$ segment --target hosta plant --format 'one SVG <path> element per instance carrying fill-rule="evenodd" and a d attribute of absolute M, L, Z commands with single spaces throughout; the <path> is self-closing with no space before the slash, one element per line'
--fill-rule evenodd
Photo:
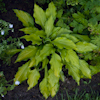
<path fill-rule="evenodd" d="M 73 33 L 72 31 L 66 28 L 58 27 L 56 26 L 55 28 L 55 22 L 56 16 L 57 14 L 55 5 L 51 2 L 48 7 L 45 11 L 40 7 L 36 4 L 34 6 L 34 13 L 33 15 L 34 19 L 32 18 L 30 14 L 21 10 L 14 9 L 14 11 L 16 14 L 16 15 L 23 24 L 26 27 L 19 30 L 22 31 L 27 35 L 20 37 L 27 40 L 25 41 L 30 41 L 33 43 L 32 44 L 26 47 L 19 53 L 18 57 L 15 62 L 18 62 L 25 61 L 27 62 L 20 67 L 19 68 L 17 73 L 16 73 L 14 81 L 15 81 L 15 85 L 17 85 L 24 81 L 26 79 L 29 86 L 28 89 L 29 90 L 35 86 L 38 82 L 39 78 L 43 78 L 41 82 L 39 84 L 40 91 L 43 95 L 46 99 L 47 98 L 51 95 L 53 97 L 54 97 L 59 89 L 59 80 L 65 81 L 64 80 L 64 73 L 62 69 L 62 68 L 66 68 L 68 70 L 68 74 L 72 76 L 73 78 L 78 84 L 79 86 L 79 82 L 81 78 L 91 78 L 92 69 L 91 71 L 90 66 L 85 60 L 80 59 L 78 55 L 79 53 L 90 52 L 97 48 L 94 44 L 88 42 L 91 41 L 87 35 L 80 35 L 83 40 L 88 40 L 86 41 L 81 41 L 81 39 L 76 37 L 78 36 L 70 34 Z M 44 71 L 43 75 L 45 76 L 41 77 L 40 73 L 41 71 L 43 72 Z M 35 26 L 37 24 L 41 27 L 35 27 Z M 35 25 L 33 24 L 36 23 Z M 35 18 L 35 22 L 34 20 Z"/>

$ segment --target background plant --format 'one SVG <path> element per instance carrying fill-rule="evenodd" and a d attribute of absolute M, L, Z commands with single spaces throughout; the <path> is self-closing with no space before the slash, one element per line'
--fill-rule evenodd
<path fill-rule="evenodd" d="M 15 85 L 18 85 L 22 82 L 27 79 L 28 86 L 29 84 L 28 90 L 35 86 L 37 84 L 40 77 L 40 71 L 44 71 L 44 76 L 42 81 L 40 82 L 39 87 L 41 92 L 46 99 L 50 94 L 53 98 L 55 95 L 59 88 L 59 80 L 65 81 L 64 80 L 64 74 L 62 70 L 62 66 L 63 67 L 68 70 L 68 74 L 72 76 L 75 81 L 79 84 L 80 79 L 83 78 L 92 78 L 90 77 L 98 72 L 98 67 L 95 67 L 90 65 L 84 60 L 79 57 L 80 54 L 83 54 L 87 52 L 91 52 L 96 49 L 97 49 L 97 46 L 89 42 L 91 41 L 90 37 L 86 34 L 77 34 L 73 31 L 70 30 L 71 25 L 67 24 L 66 24 L 69 28 L 69 29 L 62 26 L 57 25 L 57 22 L 55 22 L 57 14 L 55 5 L 51 2 L 45 12 L 41 7 L 39 7 L 36 3 L 34 6 L 34 13 L 33 15 L 35 19 L 35 23 L 39 25 L 40 26 L 39 28 L 34 26 L 34 21 L 30 14 L 21 10 L 14 9 L 14 11 L 19 19 L 23 24 L 25 28 L 19 30 L 22 31 L 27 35 L 20 37 L 32 42 L 32 44 L 22 50 L 18 56 L 16 62 L 25 61 L 27 62 L 21 66 L 15 76 Z M 87 22 L 84 18 L 80 18 L 79 15 L 83 16 L 84 15 L 79 12 L 78 13 L 74 15 L 79 17 L 79 20 L 83 25 L 85 21 L 85 25 Z"/>
<path fill-rule="evenodd" d="M 0 0 L 0 12 L 3 13 L 7 11 L 5 7 L 5 2 L 4 4 L 3 0 Z"/>
<path fill-rule="evenodd" d="M 10 31 L 13 32 L 14 32 L 13 26 L 14 25 L 10 23 L 3 20 L 0 20 L 0 58 L 4 64 L 9 65 L 11 61 L 11 57 L 14 55 L 8 55 L 7 52 L 12 49 L 20 48 L 21 46 L 22 45 L 24 44 L 19 40 L 21 39 L 17 39 L 10 36 L 8 37 Z"/>
<path fill-rule="evenodd" d="M 13 83 L 12 85 L 8 83 L 14 80 L 6 81 L 8 80 L 6 80 L 4 75 L 2 70 L 0 73 L 0 96 L 1 94 L 0 99 L 1 100 L 1 97 L 5 97 L 3 96 L 6 95 L 8 91 L 9 91 L 14 89 L 14 85 Z"/>

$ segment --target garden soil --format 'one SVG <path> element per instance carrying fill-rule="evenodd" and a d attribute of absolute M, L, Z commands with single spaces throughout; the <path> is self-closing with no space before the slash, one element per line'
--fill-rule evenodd
<path fill-rule="evenodd" d="M 74 81 L 72 77 L 67 75 L 67 71 L 64 72 L 66 76 L 65 79 L 65 81 L 63 82 L 60 81 L 60 85 L 59 90 L 57 93 L 57 94 L 54 98 L 50 97 L 46 100 L 67 100 L 67 97 L 66 92 L 70 93 L 69 94 L 69 95 L 73 95 L 75 92 L 75 88 L 79 89 L 78 90 L 78 94 L 79 93 L 86 91 L 86 93 L 91 93 L 91 89 L 95 91 L 96 93 L 99 92 L 100 94 L 100 85 L 97 83 L 100 83 L 100 73 L 97 74 L 93 76 L 91 80 L 90 80 L 91 82 L 89 84 L 84 84 L 84 80 L 85 81 L 88 83 L 89 81 L 89 79 L 81 79 L 80 81 L 80 85 L 79 87 L 75 81 Z M 17 30 L 24 27 L 23 26 L 21 22 L 19 21 L 18 20 L 18 19 L 13 11 L 13 9 L 19 9 L 27 12 L 31 14 L 31 15 L 33 14 L 34 0 L 3 0 L 4 4 L 5 2 L 5 7 L 7 10 L 8 11 L 4 13 L 0 13 L 0 19 L 4 20 L 13 24 L 14 26 L 14 33 L 12 33 L 8 34 L 15 38 L 19 37 L 23 35 L 24 35 L 24 33 Z M 23 82 L 23 83 L 18 86 L 15 87 L 12 91 L 8 91 L 8 93 L 1 99 L 4 100 L 45 100 L 45 99 L 42 95 L 39 90 L 39 86 L 38 84 L 33 88 L 31 90 L 27 91 L 28 85 L 26 81 Z M 10 80 L 14 78 L 14 76 L 16 73 L 18 69 L 18 67 L 20 67 L 21 66 L 23 62 L 19 63 L 14 63 L 17 57 L 17 55 L 12 56 L 11 65 L 9 66 L 2 64 L 2 68 L 1 66 L 0 71 L 3 71 L 5 76 L 7 80 Z M 27 46 L 28 45 L 25 41 L 25 45 Z"/>

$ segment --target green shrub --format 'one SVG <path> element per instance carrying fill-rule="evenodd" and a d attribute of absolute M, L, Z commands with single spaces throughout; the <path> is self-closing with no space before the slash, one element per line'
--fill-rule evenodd
<path fill-rule="evenodd" d="M 65 81 L 64 80 L 64 74 L 62 68 L 64 68 L 68 70 L 68 74 L 72 76 L 75 81 L 79 84 L 80 79 L 83 78 L 91 78 L 92 75 L 97 73 L 98 71 L 99 73 L 98 67 L 95 67 L 88 64 L 85 60 L 80 57 L 79 58 L 79 54 L 89 53 L 98 48 L 95 44 L 89 42 L 91 41 L 90 37 L 86 34 L 84 35 L 78 34 L 73 33 L 75 32 L 82 32 L 83 27 L 82 30 L 74 31 L 72 31 L 68 28 L 72 27 L 74 24 L 74 22 L 69 24 L 66 28 L 62 26 L 57 25 L 57 23 L 55 26 L 55 21 L 58 14 L 56 11 L 56 8 L 53 2 L 51 2 L 45 12 L 41 7 L 39 7 L 36 3 L 34 6 L 34 12 L 33 16 L 35 19 L 35 23 L 42 27 L 40 28 L 34 26 L 34 20 L 31 16 L 30 14 L 21 10 L 14 9 L 14 11 L 19 19 L 23 24 L 25 28 L 19 30 L 22 31 L 27 35 L 20 37 L 26 39 L 26 41 L 30 41 L 33 43 L 32 44 L 22 50 L 18 56 L 17 60 L 14 62 L 26 61 L 26 63 L 21 66 L 15 76 L 15 85 L 19 85 L 21 83 L 26 79 L 29 86 L 28 89 L 29 90 L 35 86 L 40 78 L 40 72 L 44 70 L 44 76 L 42 81 L 40 82 L 39 87 L 41 92 L 45 98 L 47 98 L 51 95 L 53 98 L 55 95 L 59 88 L 59 80 Z M 74 13 L 73 16 L 74 17 L 76 21 L 75 23 L 78 22 L 84 25 L 84 29 L 87 27 L 88 23 L 86 19 L 85 20 L 84 15 L 79 12 L 78 13 Z M 60 13 L 61 15 L 61 19 L 62 17 L 62 13 Z"/>

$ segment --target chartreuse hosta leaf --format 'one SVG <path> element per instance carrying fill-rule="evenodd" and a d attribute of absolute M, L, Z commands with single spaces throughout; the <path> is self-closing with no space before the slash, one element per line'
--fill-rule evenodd
<path fill-rule="evenodd" d="M 49 61 L 48 58 L 46 58 L 43 60 L 42 67 L 43 68 L 45 68 L 47 65 Z"/>
<path fill-rule="evenodd" d="M 48 78 L 46 77 L 40 82 L 39 87 L 41 92 L 46 99 L 50 96 L 50 94 L 48 82 Z"/>
<path fill-rule="evenodd" d="M 77 49 L 76 46 L 73 41 L 70 40 L 64 37 L 58 37 L 53 41 L 51 42 L 58 47 L 60 49 L 66 48 L 67 49 L 71 49 L 71 48 L 76 50 Z"/>
<path fill-rule="evenodd" d="M 30 34 L 30 35 L 28 35 L 28 37 L 31 37 L 32 36 L 33 37 L 35 34 L 37 37 L 39 36 L 39 37 L 45 37 L 46 33 L 43 30 L 38 30 L 39 29 L 33 28 L 33 27 L 27 27 L 27 28 L 20 29 L 20 31 L 22 31 L 25 32 L 26 34 Z M 34 35 L 31 34 L 34 34 Z M 27 36 L 27 35 L 26 36 Z"/>
<path fill-rule="evenodd" d="M 50 4 L 49 2 L 49 5 L 47 9 L 46 10 L 46 15 L 48 19 L 51 15 L 55 21 L 56 17 L 56 13 L 57 15 L 56 10 L 56 8 L 54 4 L 53 3 L 52 1 Z"/>
<path fill-rule="evenodd" d="M 97 48 L 97 46 L 91 43 L 83 42 L 78 42 L 77 44 L 76 42 L 77 50 L 77 51 L 81 53 L 85 52 L 92 51 Z"/>
<path fill-rule="evenodd" d="M 36 62 L 35 57 L 32 57 L 30 60 L 29 68 L 30 67 L 31 67 L 35 66 Z"/>
<path fill-rule="evenodd" d="M 26 34 L 32 34 L 37 31 L 38 31 L 38 29 L 34 27 L 26 27 L 19 30 L 22 31 Z"/>
<path fill-rule="evenodd" d="M 59 87 L 59 77 L 56 77 L 53 70 L 51 68 L 49 71 L 48 80 L 49 86 L 49 90 L 51 94 L 52 98 L 53 97 L 55 96 L 57 91 L 58 91 Z"/>
<path fill-rule="evenodd" d="M 31 35 L 27 35 L 20 37 L 26 39 L 28 41 L 32 41 L 33 46 L 35 44 L 39 44 L 37 45 L 41 44 L 42 41 L 38 35 L 34 34 L 29 34 Z"/>
<path fill-rule="evenodd" d="M 90 71 L 88 63 L 84 60 L 80 60 L 80 70 L 81 70 L 83 75 L 88 78 L 91 78 L 91 69 Z"/>
<path fill-rule="evenodd" d="M 83 41 L 90 42 L 90 37 L 89 39 L 88 35 L 83 35 L 75 34 L 71 34 L 80 40 Z"/>
<path fill-rule="evenodd" d="M 50 61 L 52 71 L 53 69 L 54 71 L 54 73 L 56 77 L 59 77 L 60 73 L 62 69 L 61 57 L 57 54 L 55 53 L 53 53 Z"/>
<path fill-rule="evenodd" d="M 27 47 L 23 50 L 22 50 L 18 56 L 17 60 L 15 61 L 18 62 L 19 62 L 23 60 L 26 60 L 34 56 L 35 56 L 36 53 L 38 48 L 34 46 L 29 46 Z"/>
<path fill-rule="evenodd" d="M 74 66 L 69 63 L 66 63 L 66 67 L 68 70 L 68 74 L 72 76 L 73 78 L 73 80 L 74 78 L 77 83 L 79 86 L 80 76 L 79 72 L 80 72 L 78 68 Z"/>
<path fill-rule="evenodd" d="M 41 26 L 43 29 L 46 21 L 46 15 L 43 9 L 36 4 L 34 6 L 34 14 L 33 15 L 35 19 L 35 22 Z"/>
<path fill-rule="evenodd" d="M 45 26 L 45 32 L 48 38 L 52 33 L 52 32 L 54 25 L 54 20 L 52 16 L 46 21 Z"/>
<path fill-rule="evenodd" d="M 37 84 L 40 77 L 40 75 L 39 71 L 36 70 L 38 69 L 33 69 L 35 70 L 30 71 L 28 77 L 28 81 L 27 82 L 29 85 L 28 90 L 29 90 L 35 86 Z"/>
<path fill-rule="evenodd" d="M 73 41 L 74 42 L 78 42 L 80 40 L 78 39 L 74 36 L 70 34 L 63 34 L 60 36 L 65 37 Z"/>
<path fill-rule="evenodd" d="M 66 62 L 70 63 L 74 66 L 78 68 L 79 68 L 80 64 L 79 66 L 79 58 L 74 50 L 70 49 L 68 49 L 65 57 Z"/>
<path fill-rule="evenodd" d="M 20 67 L 19 68 L 17 73 L 16 73 L 14 81 L 16 82 L 17 81 L 21 82 L 20 83 L 28 78 L 28 75 L 30 71 L 29 66 L 28 68 L 29 62 L 26 63 Z"/>
<path fill-rule="evenodd" d="M 21 10 L 14 9 L 14 11 L 16 14 L 16 15 L 21 22 L 22 22 L 24 26 L 31 27 L 35 26 L 34 25 L 34 21 L 31 15 L 26 12 L 25 12 Z"/>

